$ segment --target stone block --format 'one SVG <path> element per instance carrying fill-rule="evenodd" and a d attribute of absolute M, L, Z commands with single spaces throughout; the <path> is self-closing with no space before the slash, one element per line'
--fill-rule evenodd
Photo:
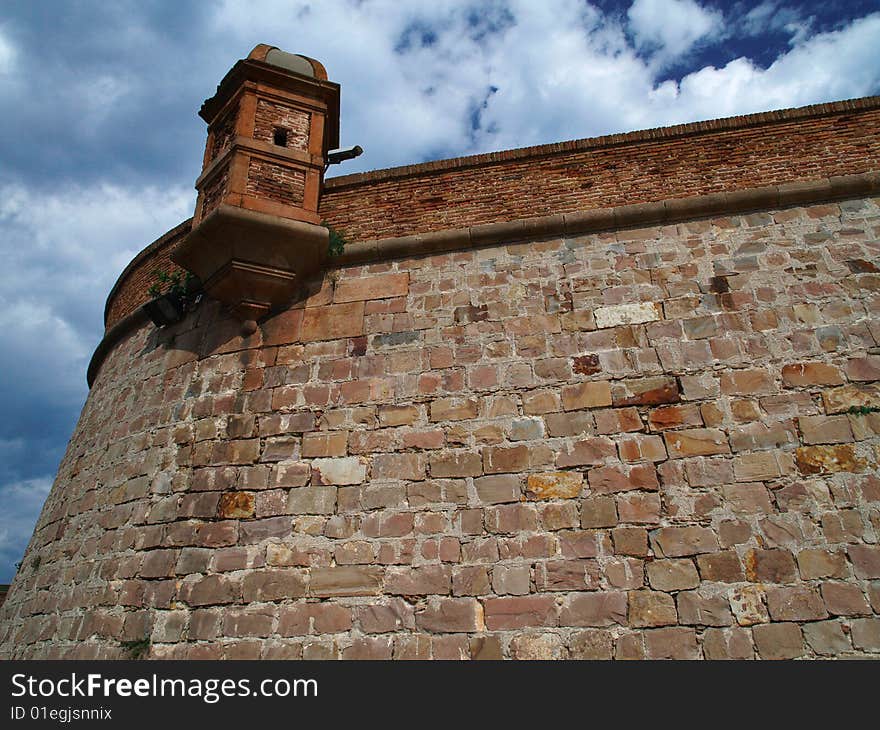
<path fill-rule="evenodd" d="M 545 472 L 541 473 L 528 475 L 526 494 L 528 498 L 540 500 L 559 499 L 573 499 L 581 493 L 583 486 L 583 474 L 576 472 Z"/>
<path fill-rule="evenodd" d="M 669 592 L 696 588 L 701 581 L 692 560 L 684 559 L 664 559 L 650 562 L 647 566 L 647 575 L 650 586 L 657 591 Z"/>
<path fill-rule="evenodd" d="M 355 337 L 364 334 L 364 303 L 362 301 L 340 304 L 333 304 L 306 309 L 303 316 L 301 338 L 303 342 L 311 342 Z"/>

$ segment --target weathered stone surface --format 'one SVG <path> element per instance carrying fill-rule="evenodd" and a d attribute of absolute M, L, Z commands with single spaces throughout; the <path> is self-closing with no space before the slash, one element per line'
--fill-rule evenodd
<path fill-rule="evenodd" d="M 711 628 L 706 630 L 703 636 L 703 652 L 706 659 L 711 660 L 718 660 L 751 659 L 755 656 L 750 634 L 747 630 L 738 628 L 724 629 Z"/>
<path fill-rule="evenodd" d="M 526 595 L 530 593 L 531 575 L 529 565 L 498 565 L 492 569 L 492 589 L 499 595 Z"/>
<path fill-rule="evenodd" d="M 668 527 L 659 529 L 651 533 L 651 541 L 654 548 L 661 555 L 665 557 L 680 557 L 712 552 L 718 549 L 718 543 L 715 535 L 710 529 L 699 527 Z"/>
<path fill-rule="evenodd" d="M 673 597 L 665 593 L 647 590 L 629 591 L 628 624 L 634 627 L 645 627 L 662 626 L 677 623 L 678 617 Z"/>
<path fill-rule="evenodd" d="M 255 508 L 255 498 L 253 492 L 229 492 L 221 495 L 218 506 L 218 517 L 222 519 L 248 518 L 254 516 Z"/>
<path fill-rule="evenodd" d="M 798 569 L 803 580 L 810 580 L 829 577 L 844 578 L 848 576 L 846 557 L 844 553 L 822 549 L 804 549 L 797 554 Z"/>
<path fill-rule="evenodd" d="M 474 480 L 474 485 L 479 501 L 487 504 L 492 504 L 516 502 L 522 498 L 521 479 L 519 475 L 504 474 L 481 477 Z"/>
<path fill-rule="evenodd" d="M 880 578 L 880 547 L 876 546 L 860 545 L 850 545 L 847 549 L 856 577 L 863 579 L 875 579 Z"/>
<path fill-rule="evenodd" d="M 564 410 L 569 411 L 610 406 L 612 402 L 610 384 L 606 381 L 587 382 L 563 388 L 561 396 Z"/>
<path fill-rule="evenodd" d="M 618 624 L 625 625 L 627 620 L 627 594 L 623 592 L 601 591 L 603 592 L 572 594 L 562 608 L 559 617 L 559 625 L 564 626 L 571 626 L 582 627 L 586 626 L 603 627 Z"/>
<path fill-rule="evenodd" d="M 746 585 L 729 591 L 729 602 L 738 624 L 742 626 L 749 626 L 769 622 L 770 618 L 765 604 L 766 596 L 762 587 Z"/>
<path fill-rule="evenodd" d="M 805 624 L 802 628 L 807 643 L 814 652 L 821 656 L 840 656 L 852 650 L 850 643 L 846 636 L 840 623 L 836 621 L 821 621 Z"/>
<path fill-rule="evenodd" d="M 828 616 L 823 600 L 815 589 L 803 586 L 794 586 L 790 587 L 767 587 L 767 603 L 771 619 L 775 621 L 807 621 L 823 619 Z"/>
<path fill-rule="evenodd" d="M 612 398 L 614 407 L 649 405 L 659 405 L 679 402 L 680 396 L 678 385 L 674 378 L 662 377 L 626 380 L 615 383 L 612 392 Z"/>
<path fill-rule="evenodd" d="M 314 568 L 310 571 L 309 590 L 310 595 L 317 597 L 376 595 L 381 591 L 383 572 L 381 568 L 369 566 L 345 566 L 341 567 Z"/>
<path fill-rule="evenodd" d="M 601 463 L 608 459 L 613 458 L 616 454 L 616 449 L 613 441 L 604 437 L 596 437 L 581 440 L 574 443 L 558 454 L 556 464 L 559 468 L 565 468 L 575 466 L 592 465 Z"/>
<path fill-rule="evenodd" d="M 821 585 L 821 596 L 829 613 L 836 616 L 867 615 L 871 610 L 864 594 L 858 586 L 841 582 L 826 582 Z"/>
<path fill-rule="evenodd" d="M 562 639 L 556 634 L 545 633 L 541 634 L 526 634 L 515 636 L 511 642 L 511 651 L 513 658 L 524 660 L 557 660 L 566 658 L 566 652 Z"/>
<path fill-rule="evenodd" d="M 855 384 L 822 391 L 823 402 L 826 412 L 830 414 L 844 413 L 854 407 L 880 407 L 880 386 L 868 384 Z"/>
<path fill-rule="evenodd" d="M 797 573 L 793 556 L 789 551 L 782 549 L 772 549 L 764 550 L 752 549 L 746 552 L 743 561 L 747 580 L 752 582 L 771 583 L 793 583 L 797 577 Z"/>
<path fill-rule="evenodd" d="M 306 309 L 303 317 L 301 335 L 302 341 L 309 342 L 327 340 L 333 340 L 345 337 L 353 337 L 363 334 L 364 302 L 353 302 L 344 304 L 334 304 Z"/>
<path fill-rule="evenodd" d="M 854 620 L 851 625 L 851 634 L 853 646 L 864 651 L 873 652 L 880 652 L 880 618 L 874 617 Z"/>
<path fill-rule="evenodd" d="M 617 524 L 617 520 L 616 501 L 611 497 L 597 497 L 586 499 L 582 501 L 581 515 L 581 526 L 585 528 L 612 527 Z"/>
<path fill-rule="evenodd" d="M 527 597 L 514 597 L 488 598 L 483 601 L 484 612 L 486 627 L 490 630 L 513 630 L 527 627 L 550 626 L 556 625 L 556 600 L 551 596 L 529 596 Z"/>
<path fill-rule="evenodd" d="M 473 398 L 468 399 L 456 398 L 441 398 L 432 402 L 430 406 L 430 419 L 432 422 L 455 421 L 472 419 L 477 417 L 479 405 L 477 399 Z"/>
<path fill-rule="evenodd" d="M 863 459 L 856 456 L 854 448 L 851 444 L 843 444 L 834 446 L 808 446 L 798 448 L 796 452 L 796 463 L 802 474 L 808 475 L 819 474 L 825 474 L 837 472 L 862 472 L 867 466 L 867 462 Z"/>
<path fill-rule="evenodd" d="M 305 571 L 292 569 L 267 569 L 252 572 L 244 577 L 242 584 L 242 597 L 245 602 L 270 601 L 276 601 L 305 596 L 308 577 Z"/>
<path fill-rule="evenodd" d="M 482 606 L 477 600 L 470 598 L 442 598 L 429 600 L 425 608 L 416 613 L 416 624 L 420 629 L 436 633 L 449 633 L 482 631 L 484 627 Z"/>
<path fill-rule="evenodd" d="M 731 453 L 724 431 L 716 429 L 691 429 L 664 433 L 664 437 L 670 458 L 679 458 Z"/>
<path fill-rule="evenodd" d="M 705 581 L 731 583 L 736 583 L 744 580 L 744 573 L 738 553 L 731 550 L 698 555 L 696 559 L 701 579 Z"/>
<path fill-rule="evenodd" d="M 759 656 L 763 659 L 794 659 L 804 655 L 804 644 L 803 637 L 800 627 L 793 623 L 762 624 L 753 628 L 753 635 Z"/>
<path fill-rule="evenodd" d="M 536 474 L 529 474 L 527 481 L 527 496 L 532 499 L 544 500 L 553 499 L 572 499 L 579 495 L 583 486 L 583 475 L 577 472 L 547 472 Z"/>
<path fill-rule="evenodd" d="M 785 385 L 789 387 L 806 387 L 824 385 L 839 385 L 844 382 L 838 367 L 819 362 L 803 362 L 785 365 L 782 369 L 782 378 Z"/>
<path fill-rule="evenodd" d="M 662 319 L 662 309 L 659 305 L 652 302 L 640 302 L 636 303 L 599 307 L 593 311 L 596 325 L 599 329 L 629 324 L 636 324 L 654 321 Z"/>
<path fill-rule="evenodd" d="M 483 472 L 483 463 L 479 455 L 469 451 L 451 451 L 440 454 L 432 454 L 430 458 L 430 476 L 437 478 L 480 476 Z"/>
<path fill-rule="evenodd" d="M 303 299 L 265 319 L 251 337 L 209 298 L 176 326 L 135 325 L 107 349 L 83 415 L 0 617 L 0 658 L 107 658 L 123 655 L 118 643 L 152 635 L 150 658 L 749 658 L 878 656 L 880 489 L 880 384 L 875 259 L 878 200 L 863 199 L 612 231 L 573 233 L 588 214 L 566 214 L 567 235 L 489 243 L 484 230 L 463 219 L 477 246 L 387 257 L 363 236 L 369 226 L 410 225 L 398 216 L 335 224 L 362 226 L 347 262 L 303 283 Z M 325 196 L 353 196 L 368 181 L 323 191 Z M 355 210 L 326 199 L 328 220 Z M 634 303 L 657 316 L 640 321 L 627 308 Z M 418 183 L 418 175 L 382 182 L 392 187 Z M 821 149 L 850 138 L 834 130 Z M 840 120 L 826 109 L 811 125 Z M 137 281 L 136 271 L 123 276 L 120 292 Z M 711 156 L 699 175 L 715 175 Z"/>
<path fill-rule="evenodd" d="M 670 559 L 666 560 L 657 560 L 647 564 L 647 572 L 649 583 L 653 589 L 666 592 L 696 588 L 700 582 L 700 578 L 692 561 L 685 559 Z"/>
<path fill-rule="evenodd" d="M 594 493 L 610 493 L 634 490 L 654 491 L 659 490 L 659 483 L 656 470 L 653 464 L 637 464 L 628 467 L 624 466 L 609 466 L 596 468 L 589 470 L 588 477 L 590 488 Z"/>
<path fill-rule="evenodd" d="M 318 484 L 329 485 L 349 485 L 362 483 L 366 477 L 366 460 L 359 457 L 348 457 L 344 458 L 328 458 L 314 459 L 311 463 L 314 477 Z"/>
<path fill-rule="evenodd" d="M 570 643 L 570 659 L 603 660 L 611 659 L 613 655 L 613 641 L 610 631 L 599 629 L 586 629 L 573 633 Z"/>
<path fill-rule="evenodd" d="M 406 296 L 409 288 L 409 275 L 407 271 L 400 273 L 392 273 L 376 276 L 341 279 L 337 284 L 334 294 L 334 301 L 338 303 L 373 300 Z"/>
<path fill-rule="evenodd" d="M 695 631 L 691 629 L 679 627 L 671 627 L 646 631 L 644 636 L 647 659 L 668 659 L 691 660 L 700 658 L 700 652 L 697 642 Z"/>

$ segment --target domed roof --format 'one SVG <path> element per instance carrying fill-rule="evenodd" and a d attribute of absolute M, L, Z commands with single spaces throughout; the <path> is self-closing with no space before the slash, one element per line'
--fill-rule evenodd
<path fill-rule="evenodd" d="M 249 54 L 248 59 L 262 61 L 271 65 L 302 75 L 322 80 L 327 80 L 326 71 L 320 61 L 298 54 L 293 54 L 266 44 L 259 44 Z"/>

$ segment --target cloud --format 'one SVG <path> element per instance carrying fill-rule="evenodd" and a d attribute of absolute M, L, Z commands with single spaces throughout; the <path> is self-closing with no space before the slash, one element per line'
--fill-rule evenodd
<path fill-rule="evenodd" d="M 629 27 L 634 37 L 636 45 L 639 49 L 652 51 L 665 62 L 683 55 L 693 48 L 696 43 L 721 32 L 724 18 L 720 12 L 703 7 L 693 0 L 635 0 L 627 12 Z"/>
<path fill-rule="evenodd" d="M 15 50 L 10 40 L 6 39 L 3 26 L 0 26 L 0 77 L 11 73 L 13 69 L 15 58 Z"/>
<path fill-rule="evenodd" d="M 743 35 L 759 36 L 772 32 L 786 32 L 790 37 L 790 44 L 794 45 L 806 39 L 809 35 L 814 20 L 812 16 L 804 16 L 802 9 L 786 6 L 777 0 L 765 0 L 748 11 L 741 19 L 736 30 Z"/>
<path fill-rule="evenodd" d="M 36 478 L 0 486 L 0 497 L 5 507 L 0 513 L 0 583 L 10 583 L 16 571 L 15 564 L 21 561 L 24 550 L 31 536 L 36 518 L 50 490 L 52 482 L 51 477 Z"/>
<path fill-rule="evenodd" d="M 90 188 L 69 187 L 51 193 L 15 185 L 0 185 L 0 228 L 5 266 L 0 269 L 0 329 L 5 333 L 0 355 L 0 398 L 5 416 L 0 423 L 0 496 L 5 506 L 0 517 L 0 573 L 8 570 L 12 562 L 2 560 L 22 550 L 39 512 L 44 494 L 39 490 L 52 479 L 74 427 L 86 394 L 85 367 L 102 334 L 104 300 L 121 270 L 142 247 L 190 214 L 194 196 L 184 188 L 138 190 L 106 184 Z M 29 489 L 35 490 L 35 496 L 19 499 Z"/>

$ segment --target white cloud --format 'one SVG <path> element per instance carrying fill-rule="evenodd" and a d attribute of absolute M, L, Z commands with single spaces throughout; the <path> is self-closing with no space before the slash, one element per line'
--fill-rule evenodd
<path fill-rule="evenodd" d="M 0 25 L 0 76 L 6 75 L 11 73 L 13 69 L 16 55 L 14 46 L 11 41 L 7 38 L 3 27 Z"/>
<path fill-rule="evenodd" d="M 637 47 L 656 50 L 658 56 L 665 60 L 669 60 L 685 54 L 699 41 L 719 33 L 722 29 L 723 17 L 720 12 L 704 8 L 693 0 L 635 0 L 627 12 L 630 29 L 634 35 Z"/>
<path fill-rule="evenodd" d="M 0 485 L 0 496 L 3 500 L 4 508 L 0 513 L 0 583 L 10 583 L 14 573 L 14 563 L 20 561 L 42 506 L 51 488 L 53 478 L 47 477 L 31 479 Z"/>
<path fill-rule="evenodd" d="M 51 402 L 54 407 L 78 408 L 86 394 L 85 367 L 103 331 L 103 308 L 106 297 L 121 270 L 142 247 L 190 214 L 194 196 L 182 189 L 160 191 L 156 189 L 132 190 L 105 184 L 92 188 L 68 188 L 54 193 L 29 189 L 19 185 L 0 185 L 0 226 L 5 266 L 0 269 L 0 328 L 5 332 L 0 362 L 4 377 L 0 390 L 3 399 L 23 406 L 28 393 L 35 404 Z"/>
<path fill-rule="evenodd" d="M 778 0 L 766 0 L 748 11 L 740 20 L 738 30 L 745 35 L 761 35 L 771 31 L 785 31 L 791 36 L 790 43 L 794 45 L 804 40 L 809 36 L 813 21 L 811 16 L 805 17 L 801 9 L 784 5 Z"/>
<path fill-rule="evenodd" d="M 814 36 L 781 56 L 766 69 L 759 69 L 747 59 L 736 59 L 720 69 L 708 67 L 688 75 L 681 81 L 677 103 L 683 113 L 691 118 L 708 118 L 790 107 L 831 100 L 862 96 L 876 91 L 880 82 L 880 69 L 877 64 L 876 41 L 880 34 L 880 14 L 875 14 L 854 22 L 844 29 Z"/>

